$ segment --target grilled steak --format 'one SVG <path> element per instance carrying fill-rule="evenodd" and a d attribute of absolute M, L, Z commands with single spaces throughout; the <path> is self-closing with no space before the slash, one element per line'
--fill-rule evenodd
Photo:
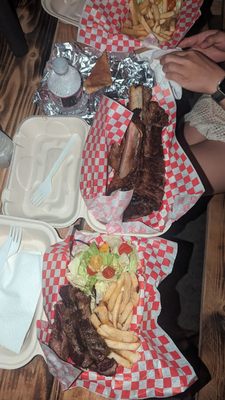
<path fill-rule="evenodd" d="M 164 192 L 164 178 L 165 174 L 164 159 L 161 134 L 163 128 L 168 122 L 168 117 L 164 110 L 155 102 L 151 100 L 151 91 L 146 88 L 142 88 L 142 97 L 140 100 L 140 86 L 138 90 L 139 101 L 131 101 L 130 104 L 135 104 L 138 108 L 134 110 L 134 116 L 120 145 L 115 145 L 111 147 L 108 160 L 111 167 L 114 168 L 114 176 L 107 188 L 107 196 L 116 190 L 120 190 L 125 191 L 133 189 L 133 195 L 129 205 L 124 212 L 123 217 L 124 221 L 136 219 L 142 216 L 149 215 L 152 211 L 160 209 Z M 137 106 L 141 103 L 141 109 Z M 112 162 L 115 158 L 118 162 Z"/>
<path fill-rule="evenodd" d="M 110 351 L 102 337 L 97 332 L 90 321 L 91 310 L 90 309 L 90 297 L 86 296 L 81 290 L 70 285 L 60 287 L 60 293 L 62 300 L 62 302 L 57 303 L 55 307 L 55 318 L 50 339 L 49 345 L 57 354 L 61 359 L 66 360 L 71 359 L 76 366 L 84 369 L 88 368 L 107 376 L 115 374 L 117 364 L 115 360 L 107 358 Z"/>

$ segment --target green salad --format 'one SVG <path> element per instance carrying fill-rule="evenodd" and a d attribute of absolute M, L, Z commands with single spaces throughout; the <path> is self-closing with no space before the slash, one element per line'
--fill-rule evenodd
<path fill-rule="evenodd" d="M 94 296 L 97 304 L 101 300 L 108 287 L 112 282 L 117 280 L 123 272 L 136 272 L 138 265 L 138 257 L 136 248 L 128 242 L 116 237 L 107 237 L 107 239 L 98 246 L 94 241 L 88 245 L 79 245 L 80 251 L 78 250 L 73 259 L 69 264 L 66 276 L 70 283 L 74 286 L 78 287 L 88 295 Z"/>

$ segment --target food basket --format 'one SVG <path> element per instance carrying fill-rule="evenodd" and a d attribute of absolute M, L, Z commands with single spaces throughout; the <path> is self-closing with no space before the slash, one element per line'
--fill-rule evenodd
<path fill-rule="evenodd" d="M 40 342 L 51 372 L 60 382 L 64 390 L 75 387 L 82 387 L 110 399 L 139 399 L 171 396 L 182 392 L 197 379 L 191 366 L 184 358 L 167 334 L 158 326 L 157 319 L 161 309 L 160 296 L 157 288 L 159 284 L 172 270 L 177 251 L 177 244 L 161 238 L 153 238 L 149 239 L 123 236 L 123 240 L 129 239 L 137 247 L 142 267 L 138 271 L 138 277 L 140 292 L 140 299 L 138 305 L 134 310 L 131 329 L 137 332 L 141 342 L 140 353 L 142 358 L 129 369 L 119 366 L 115 376 L 104 376 L 92 371 L 81 371 L 70 362 L 62 361 L 48 346 L 53 321 L 55 313 L 54 306 L 60 300 L 59 287 L 68 284 L 65 274 L 70 258 L 70 249 L 80 245 L 79 240 L 100 243 L 104 240 L 104 235 L 76 232 L 74 236 L 68 236 L 64 241 L 49 248 L 44 257 L 43 286 L 44 306 L 48 322 L 40 320 L 38 324 Z"/>
<path fill-rule="evenodd" d="M 78 41 L 101 51 L 105 50 L 115 52 L 130 52 L 136 49 L 147 48 L 154 46 L 165 48 L 175 48 L 200 16 L 200 8 L 203 0 L 183 0 L 176 24 L 176 28 L 171 38 L 160 43 L 154 36 L 150 35 L 147 40 L 141 41 L 120 33 L 121 26 L 123 22 L 127 17 L 129 11 L 128 0 L 119 1 L 115 0 L 100 1 L 102 0 L 88 0 L 84 2 L 80 0 L 66 0 L 62 1 L 58 0 L 42 0 L 42 5 L 45 11 L 64 22 L 69 23 L 78 27 Z"/>

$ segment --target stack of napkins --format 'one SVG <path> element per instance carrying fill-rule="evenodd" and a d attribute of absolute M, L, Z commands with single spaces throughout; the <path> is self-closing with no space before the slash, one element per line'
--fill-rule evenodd
<path fill-rule="evenodd" d="M 42 255 L 38 253 L 19 252 L 7 260 L 4 265 L 0 265 L 1 270 L 0 273 L 0 345 L 16 353 L 19 353 L 33 318 L 41 291 Z"/>

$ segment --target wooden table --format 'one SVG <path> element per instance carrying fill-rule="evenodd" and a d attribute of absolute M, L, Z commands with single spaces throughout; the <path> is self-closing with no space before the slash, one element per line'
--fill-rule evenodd
<path fill-rule="evenodd" d="M 0 124 L 2 129 L 12 137 L 15 133 L 18 126 L 26 117 L 39 114 L 40 110 L 32 101 L 33 95 L 39 84 L 45 64 L 49 57 L 52 43 L 74 41 L 77 32 L 75 27 L 61 23 L 48 15 L 41 9 L 40 0 L 30 0 L 27 7 L 19 9 L 20 18 L 29 48 L 28 54 L 22 58 L 15 58 L 4 40 L 0 37 Z M 212 381 L 199 392 L 199 400 L 221 400 L 225 398 L 222 376 L 225 369 L 224 354 L 224 312 L 225 308 L 224 285 L 224 248 L 225 240 L 224 227 L 225 197 L 221 195 L 213 199 L 209 206 L 208 227 L 206 250 L 206 257 L 203 293 L 200 355 L 212 374 Z M 37 356 L 28 365 L 16 370 L 0 370 L 0 400 L 7 400 L 15 399 L 20 400 L 68 400 L 72 399 L 83 400 L 99 400 L 104 398 L 93 394 L 83 389 L 78 389 L 62 392 L 59 384 L 49 372 L 42 357 Z M 0 196 L 3 188 L 7 170 L 0 170 Z"/>
<path fill-rule="evenodd" d="M 39 114 L 40 110 L 32 101 L 33 95 L 39 84 L 45 64 L 49 57 L 52 44 L 56 42 L 63 42 L 72 41 L 76 38 L 77 29 L 72 26 L 57 22 L 55 18 L 51 17 L 42 10 L 39 0 L 30 0 L 28 8 L 20 8 L 18 11 L 20 15 L 21 22 L 29 48 L 28 54 L 22 58 L 15 58 L 4 39 L 0 37 L 0 127 L 11 137 L 13 137 L 19 124 L 26 118 L 30 116 Z M 42 357 L 36 356 L 29 364 L 22 368 L 15 370 L 0 370 L 0 400 L 9 400 L 13 399 L 20 400 L 30 400 L 34 399 L 43 400 L 67 400 L 71 399 L 84 400 L 100 400 L 103 396 L 97 396 L 83 389 L 75 389 L 71 391 L 62 392 L 59 384 L 49 372 L 45 362 Z M 0 169 L 0 193 L 1 195 L 6 175 L 8 170 Z"/>
<path fill-rule="evenodd" d="M 213 196 L 208 206 L 207 215 L 207 227 L 205 253 L 204 273 L 203 280 L 200 330 L 200 336 L 199 351 L 201 359 L 207 367 L 211 375 L 211 379 L 209 383 L 201 389 L 197 397 L 200 400 L 220 400 L 225 399 L 225 314 L 225 219 L 225 194 Z"/>

